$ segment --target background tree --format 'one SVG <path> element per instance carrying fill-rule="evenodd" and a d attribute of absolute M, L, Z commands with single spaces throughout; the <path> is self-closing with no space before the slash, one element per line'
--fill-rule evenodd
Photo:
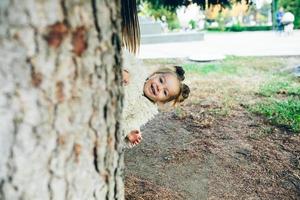
<path fill-rule="evenodd" d="M 122 91 L 120 86 L 121 72 L 120 42 L 121 22 L 120 1 L 96 0 L 87 1 L 77 0 L 21 0 L 0 0 L 0 155 L 0 200 L 29 199 L 123 199 L 122 163 L 123 159 L 119 148 L 120 116 L 122 96 Z"/>

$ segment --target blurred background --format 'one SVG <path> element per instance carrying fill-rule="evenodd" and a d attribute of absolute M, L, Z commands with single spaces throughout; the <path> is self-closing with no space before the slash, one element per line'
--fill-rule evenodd
<path fill-rule="evenodd" d="M 213 0 L 179 0 L 175 1 L 167 0 L 140 0 L 138 3 L 139 16 L 141 31 L 141 46 L 139 58 L 189 58 L 193 60 L 209 60 L 220 59 L 227 55 L 244 56 L 286 56 L 299 55 L 300 49 L 299 45 L 300 41 L 300 22 L 300 0 L 259 0 L 249 1 L 243 0 L 233 1 L 223 0 L 219 1 Z"/>
<path fill-rule="evenodd" d="M 250 2 L 245 0 L 237 1 L 231 1 L 225 0 L 217 1 L 213 0 L 179 1 L 153 0 L 138 0 L 139 8 L 139 15 L 143 18 L 147 18 L 161 23 L 164 32 L 188 30 L 228 31 L 244 31 L 267 30 L 275 29 L 278 24 L 276 24 L 276 12 L 282 7 L 285 12 L 290 12 L 295 16 L 294 23 L 294 28 L 298 29 L 300 26 L 300 1 L 296 0 L 254 0 Z"/>

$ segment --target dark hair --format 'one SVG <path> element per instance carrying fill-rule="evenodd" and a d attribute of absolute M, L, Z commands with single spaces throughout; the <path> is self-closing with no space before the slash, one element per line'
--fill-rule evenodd
<path fill-rule="evenodd" d="M 175 71 L 178 77 L 182 82 L 185 78 L 184 76 L 185 72 L 181 66 L 173 66 L 175 67 Z"/>
<path fill-rule="evenodd" d="M 140 44 L 140 29 L 137 12 L 136 0 L 121 0 L 121 6 L 122 26 L 122 40 L 123 44 L 130 52 L 135 53 L 138 51 Z"/>
<path fill-rule="evenodd" d="M 181 86 L 180 91 L 177 97 L 175 98 L 174 105 L 178 103 L 182 102 L 186 99 L 187 99 L 190 93 L 190 89 L 186 84 L 182 83 L 181 82 Z"/>
<path fill-rule="evenodd" d="M 182 102 L 186 99 L 187 99 L 190 93 L 190 89 L 186 84 L 182 83 L 181 82 L 181 86 L 179 94 L 176 99 L 175 98 L 174 104 Z M 180 66 L 175 66 L 177 76 L 179 79 L 179 80 L 183 81 L 185 78 L 184 73 L 185 75 L 185 73 L 184 69 Z"/>

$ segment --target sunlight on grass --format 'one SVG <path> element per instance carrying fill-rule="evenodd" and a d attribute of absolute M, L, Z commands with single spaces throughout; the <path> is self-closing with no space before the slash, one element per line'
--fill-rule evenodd
<path fill-rule="evenodd" d="M 279 67 L 283 65 L 282 61 L 278 58 L 269 58 L 249 57 L 245 57 L 227 56 L 224 60 L 216 62 L 208 63 L 194 62 L 182 64 L 184 68 L 187 73 L 194 73 L 202 75 L 214 74 L 235 75 L 263 72 L 264 73 Z"/>
<path fill-rule="evenodd" d="M 264 116 L 273 124 L 279 126 L 285 127 L 295 132 L 300 132 L 300 83 L 292 77 L 288 76 L 277 76 L 270 81 L 262 85 L 259 90 L 258 94 L 267 97 L 256 104 L 250 109 L 251 111 Z"/>
<path fill-rule="evenodd" d="M 266 84 L 261 86 L 260 89 L 259 93 L 260 95 L 268 97 L 273 96 L 277 94 L 294 95 L 299 95 L 300 97 L 300 84 L 293 81 L 290 79 L 286 79 L 288 80 L 280 80 L 272 81 Z"/>
<path fill-rule="evenodd" d="M 237 72 L 237 67 L 233 65 L 229 65 L 225 63 L 206 64 L 202 65 L 204 64 L 190 63 L 192 64 L 184 64 L 183 66 L 184 70 L 188 73 L 195 73 L 199 74 L 204 75 L 215 73 L 224 74 L 236 74 Z"/>
<path fill-rule="evenodd" d="M 285 127 L 290 129 L 295 132 L 299 133 L 300 129 L 300 99 L 298 98 L 289 98 L 285 100 L 277 100 L 273 99 L 266 102 L 261 102 L 255 105 L 252 109 L 252 111 L 256 113 L 261 114 L 271 121 L 272 124 Z"/>

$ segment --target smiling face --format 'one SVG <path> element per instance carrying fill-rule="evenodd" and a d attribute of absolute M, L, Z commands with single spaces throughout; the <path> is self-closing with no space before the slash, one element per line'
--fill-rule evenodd
<path fill-rule="evenodd" d="M 146 97 L 147 97 L 154 102 L 166 103 L 167 102 L 172 100 L 179 94 L 180 90 L 180 83 L 178 79 L 175 74 L 169 73 L 157 73 L 148 78 L 144 85 L 144 93 Z"/>

